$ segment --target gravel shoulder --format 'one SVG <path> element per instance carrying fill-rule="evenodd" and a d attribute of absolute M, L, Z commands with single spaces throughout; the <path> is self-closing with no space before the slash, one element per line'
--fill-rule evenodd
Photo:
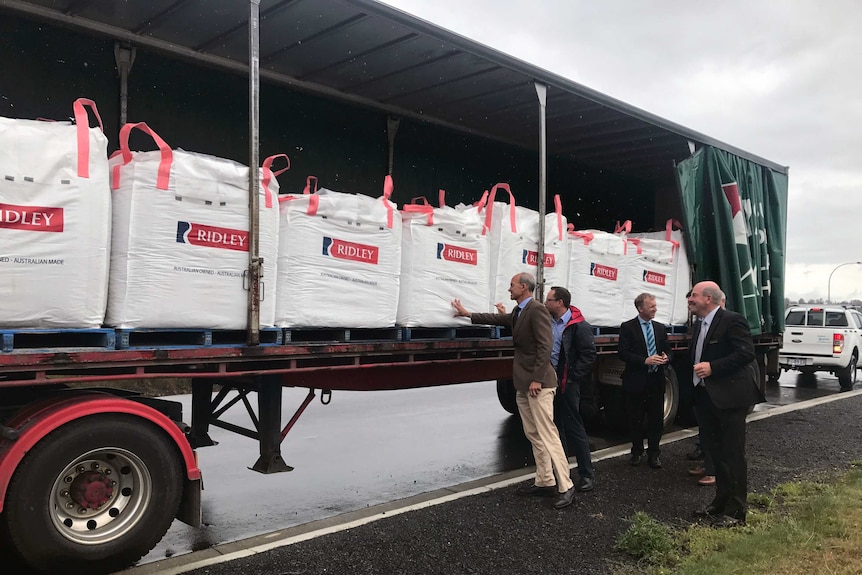
<path fill-rule="evenodd" d="M 694 445 L 694 438 L 662 446 L 662 470 L 630 466 L 624 456 L 598 462 L 596 491 L 577 495 L 575 506 L 559 512 L 548 507 L 546 499 L 518 497 L 513 486 L 411 512 L 231 562 L 190 571 L 196 575 L 287 574 L 476 574 L 517 575 L 535 573 L 610 574 L 614 565 L 629 560 L 613 548 L 618 535 L 626 529 L 625 518 L 641 510 L 668 524 L 683 525 L 693 522 L 692 511 L 709 503 L 714 488 L 701 487 L 686 473 L 692 463 L 684 458 Z M 778 484 L 799 479 L 812 479 L 847 470 L 851 462 L 862 459 L 862 428 L 859 424 L 862 396 L 854 394 L 829 403 L 748 423 L 749 492 L 765 493 Z"/>

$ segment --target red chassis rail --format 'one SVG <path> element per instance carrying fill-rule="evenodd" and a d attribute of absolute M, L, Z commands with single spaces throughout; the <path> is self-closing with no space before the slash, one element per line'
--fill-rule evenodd
<path fill-rule="evenodd" d="M 88 381 L 115 381 L 172 377 L 229 378 L 278 375 L 283 386 L 339 390 L 367 390 L 404 389 L 511 377 L 512 339 L 478 339 L 455 340 L 384 341 L 355 343 L 312 343 L 251 347 L 198 347 L 169 349 L 97 350 L 6 353 L 0 355 L 0 387 L 23 386 Z M 602 335 L 595 338 L 598 354 L 616 354 L 618 336 Z M 687 349 L 687 335 L 670 335 L 671 343 L 675 351 Z"/>
<path fill-rule="evenodd" d="M 512 339 L 467 339 L 400 342 L 322 343 L 251 347 L 203 347 L 175 349 L 16 353 L 0 354 L 0 387 L 25 386 L 86 381 L 120 381 L 126 379 L 177 377 L 212 378 L 230 378 L 278 375 L 283 386 L 347 390 L 373 390 L 409 388 L 501 378 L 511 374 Z"/>

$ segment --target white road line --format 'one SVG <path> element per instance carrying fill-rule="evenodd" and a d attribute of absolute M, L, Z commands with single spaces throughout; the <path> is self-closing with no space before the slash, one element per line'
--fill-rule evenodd
<path fill-rule="evenodd" d="M 525 468 L 529 471 L 512 476 L 510 472 L 489 477 L 479 486 L 461 490 L 456 486 L 435 492 L 449 490 L 451 494 L 376 513 L 372 507 L 369 511 L 370 515 L 321 528 L 301 532 L 304 526 L 298 526 L 249 539 L 249 547 L 228 551 L 242 545 L 242 542 L 233 542 L 205 550 L 146 564 L 123 571 L 123 575 L 177 575 L 204 567 L 248 557 L 282 547 L 360 526 L 397 515 L 434 506 L 524 482 L 534 477 L 535 468 Z M 755 412 L 748 416 L 748 421 L 755 421 L 797 410 L 804 409 L 855 396 L 862 394 L 861 390 L 839 393 Z M 596 451 L 592 455 L 593 461 L 600 461 L 628 454 L 631 448 L 628 443 Z M 662 445 L 697 436 L 697 428 L 688 428 L 663 435 Z M 285 531 L 300 532 L 295 535 L 282 535 Z M 576 464 L 572 462 L 569 467 L 576 468 Z M 226 548 L 223 553 L 219 548 Z M 276 538 L 268 542 L 260 542 Z"/>

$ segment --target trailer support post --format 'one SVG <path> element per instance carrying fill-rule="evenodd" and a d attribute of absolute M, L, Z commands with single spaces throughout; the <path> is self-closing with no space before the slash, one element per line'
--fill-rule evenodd
<path fill-rule="evenodd" d="M 196 449 L 202 447 L 212 446 L 217 444 L 209 435 L 210 417 L 212 413 L 211 403 L 214 384 L 212 379 L 206 378 L 193 378 L 191 382 L 192 388 L 192 415 L 191 432 L 189 438 L 192 447 Z"/>
<path fill-rule="evenodd" d="M 280 377 L 275 375 L 256 377 L 258 385 L 258 413 L 259 421 L 258 434 L 260 457 L 251 469 L 266 474 L 288 471 L 293 469 L 284 462 L 280 452 L 280 447 L 282 438 L 281 432 L 282 387 Z"/>
<path fill-rule="evenodd" d="M 543 301 L 545 289 L 544 283 L 544 249 L 547 175 L 546 122 L 547 85 L 534 82 L 535 87 L 539 101 L 539 118 L 540 122 L 539 139 L 539 185 L 538 194 L 539 230 L 539 238 L 537 250 L 537 274 L 536 279 L 537 283 L 536 294 L 538 301 Z"/>
<path fill-rule="evenodd" d="M 251 346 L 260 345 L 260 282 L 262 274 L 262 261 L 259 255 L 259 133 L 260 128 L 259 107 L 260 73 L 260 50 L 259 46 L 260 34 L 260 0 L 249 0 L 250 13 L 249 19 L 249 173 L 249 243 L 247 344 Z"/>

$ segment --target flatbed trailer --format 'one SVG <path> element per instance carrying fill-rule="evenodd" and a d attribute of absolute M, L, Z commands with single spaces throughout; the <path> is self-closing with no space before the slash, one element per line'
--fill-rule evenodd
<path fill-rule="evenodd" d="M 676 164 L 717 152 L 784 182 L 785 197 L 787 168 L 668 121 L 371 0 L 214 0 L 203 5 L 192 0 L 160 0 L 111 6 L 95 0 L 0 0 L 0 62 L 14 82 L 5 87 L 0 114 L 12 117 L 62 117 L 73 99 L 83 96 L 116 104 L 101 111 L 110 142 L 129 118 L 158 120 L 160 134 L 177 146 L 240 161 L 250 166 L 250 198 L 255 200 L 260 150 L 290 151 L 295 170 L 284 175 L 282 189 L 298 190 L 310 172 L 346 190 L 374 194 L 387 172 L 397 181 L 394 200 L 403 203 L 430 187 L 446 187 L 449 203 L 472 202 L 483 188 L 503 180 L 530 193 L 524 204 L 544 214 L 545 198 L 560 193 L 578 228 L 609 228 L 615 219 L 636 214 L 643 228 L 659 228 L 667 219 L 717 218 L 717 207 L 706 202 L 702 213 L 689 212 Z M 497 379 L 501 405 L 514 412 L 510 375 L 513 348 L 505 333 L 439 338 L 407 337 L 397 328 L 383 340 L 336 337 L 297 341 L 286 332 L 266 344 L 257 321 L 261 260 L 249 249 L 249 331 L 241 343 L 84 350 L 72 345 L 17 349 L 13 334 L 5 332 L 0 359 L 0 532 L 25 561 L 44 572 L 112 572 L 133 563 L 155 545 L 175 518 L 194 526 L 201 524 L 201 478 L 196 449 L 213 444 L 208 433 L 213 425 L 257 440 L 260 449 L 252 469 L 268 474 L 291 469 L 282 456 L 282 443 L 317 393 L 326 404 L 334 391 L 401 389 Z M 689 256 L 699 278 L 718 279 L 728 290 L 728 306 L 741 309 L 744 296 L 735 275 L 725 276 L 712 251 L 734 251 L 725 238 L 700 231 L 701 244 Z M 193 393 L 190 420 L 177 403 L 101 386 L 110 381 L 189 377 Z M 601 328 L 594 337 L 599 356 L 594 376 L 609 420 L 618 406 L 617 335 Z M 776 356 L 783 326 L 771 320 L 770 300 L 783 302 L 783 284 L 767 273 L 754 289 L 773 284 L 763 296 L 765 322 L 747 313 L 751 324 L 762 328 L 756 338 L 763 373 L 778 374 L 764 358 Z M 685 401 L 674 370 L 668 370 L 665 416 L 670 422 Z M 781 185 L 776 210 L 767 236 L 779 255 L 784 247 Z M 288 418 L 281 413 L 283 387 L 307 388 L 309 393 Z M 683 368 L 689 341 L 683 327 L 670 335 L 678 367 Z M 237 404 L 247 409 L 248 426 L 226 421 L 221 415 Z M 783 272 L 784 261 L 772 259 L 772 272 Z M 251 209 L 250 236 L 255 237 L 255 209 Z M 108 329 L 105 338 L 130 335 Z"/>

